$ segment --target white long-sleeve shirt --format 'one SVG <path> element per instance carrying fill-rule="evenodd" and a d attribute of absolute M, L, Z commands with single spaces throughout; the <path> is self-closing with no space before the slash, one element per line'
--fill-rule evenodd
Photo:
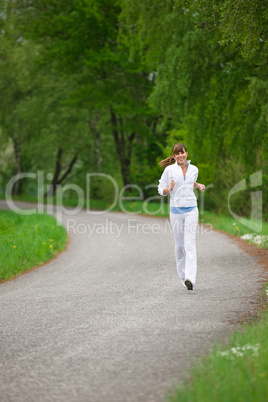
<path fill-rule="evenodd" d="M 197 200 L 193 188 L 198 176 L 198 168 L 195 166 L 190 164 L 190 161 L 186 161 L 188 168 L 186 172 L 186 176 L 185 179 L 181 168 L 176 161 L 174 164 L 173 164 L 166 167 L 159 181 L 158 192 L 160 195 L 164 195 L 163 192 L 164 188 L 168 188 L 173 179 L 175 183 L 174 189 L 170 193 L 170 207 L 188 207 L 197 206 Z"/>

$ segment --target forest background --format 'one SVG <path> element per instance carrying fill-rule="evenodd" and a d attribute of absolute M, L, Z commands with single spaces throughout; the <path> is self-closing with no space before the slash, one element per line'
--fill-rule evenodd
<path fill-rule="evenodd" d="M 199 167 L 199 181 L 207 186 L 205 194 L 205 209 L 228 214 L 228 195 L 233 186 L 245 178 L 248 188 L 232 196 L 232 210 L 241 216 L 251 217 L 251 174 L 261 171 L 262 181 L 253 191 L 263 190 L 263 217 L 268 221 L 268 195 L 266 190 L 268 181 L 268 76 L 267 54 L 268 11 L 265 2 L 258 0 L 249 1 L 209 0 L 192 1 L 180 0 L 49 0 L 0 0 L 0 191 L 3 196 L 9 179 L 18 173 L 44 171 L 45 185 L 50 184 L 54 194 L 58 185 L 73 183 L 86 190 L 86 173 L 105 173 L 114 177 L 120 187 L 131 184 L 141 186 L 145 197 L 157 196 L 156 189 L 162 171 L 158 162 L 172 154 L 172 144 L 182 142 L 186 145 L 191 163 Z M 92 197 L 109 202 L 114 197 L 112 184 L 97 179 L 93 183 Z M 13 195 L 37 194 L 37 181 L 24 179 L 17 182 L 13 189 Z M 77 195 L 70 190 L 66 195 L 71 198 Z M 138 196 L 134 188 L 128 195 Z"/>

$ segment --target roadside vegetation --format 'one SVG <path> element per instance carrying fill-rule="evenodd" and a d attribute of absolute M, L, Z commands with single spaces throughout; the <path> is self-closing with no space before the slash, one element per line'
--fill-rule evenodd
<path fill-rule="evenodd" d="M 215 229 L 221 230 L 227 233 L 241 238 L 249 243 L 254 244 L 260 248 L 267 249 L 268 247 L 268 223 L 264 221 L 262 223 L 262 227 L 260 231 L 255 231 L 247 227 L 239 222 L 231 216 L 220 214 L 213 212 L 206 211 L 198 217 L 201 223 L 208 224 L 212 225 Z"/>
<path fill-rule="evenodd" d="M 197 363 L 193 363 L 190 375 L 190 379 L 185 379 L 183 383 L 170 393 L 167 399 L 170 402 L 191 402 L 195 401 L 202 402 L 218 401 L 227 402 L 263 402 L 268 400 L 268 309 L 266 309 L 259 320 L 255 320 L 239 329 L 235 333 L 230 335 L 228 344 L 220 343 L 216 344 L 208 355 L 203 359 Z M 265 289 L 266 297 L 268 296 L 268 282 Z"/>
<path fill-rule="evenodd" d="M 199 222 L 201 223 L 210 225 L 214 228 L 235 236 L 240 237 L 249 243 L 254 244 L 260 248 L 268 249 L 268 222 L 263 220 L 260 231 L 255 231 L 247 227 L 234 218 L 230 215 L 228 216 L 222 213 L 217 213 L 213 211 L 206 211 L 202 212 L 199 207 Z M 169 204 L 166 199 L 162 205 L 158 202 L 147 202 L 133 199 L 129 201 L 124 201 L 120 204 L 118 203 L 112 207 L 112 211 L 120 211 L 128 213 L 135 213 L 149 215 L 159 217 L 169 217 Z M 111 208 L 111 203 L 103 200 L 92 199 L 89 203 L 90 209 L 103 210 Z M 37 197 L 25 195 L 12 197 L 14 200 L 23 201 L 34 202 L 38 201 Z M 75 207 L 78 203 L 77 199 L 71 198 L 63 198 L 62 204 L 67 207 Z M 56 204 L 56 197 L 52 197 L 53 204 Z M 4 195 L 0 195 L 0 198 L 4 199 Z M 86 201 L 82 207 L 86 208 Z"/>
<path fill-rule="evenodd" d="M 268 167 L 267 126 L 268 72 L 267 56 L 268 14 L 261 0 L 247 2 L 223 0 L 220 6 L 215 1 L 171 0 L 99 0 L 48 1 L 0 0 L 0 155 L 0 192 L 4 193 L 14 175 L 28 172 L 8 188 L 16 195 L 45 193 L 55 195 L 60 186 L 70 193 L 79 187 L 85 195 L 90 188 L 90 197 L 101 202 L 113 199 L 114 183 L 108 176 L 116 181 L 120 190 L 124 186 L 140 186 L 146 198 L 155 196 L 154 183 L 158 183 L 162 170 L 158 163 L 171 154 L 174 143 L 181 142 L 187 147 L 189 160 L 199 168 L 199 181 L 207 185 L 206 208 L 228 214 L 228 196 L 231 189 L 241 181 L 241 191 L 235 192 L 230 199 L 231 208 L 239 215 L 249 215 L 251 208 L 251 193 L 263 189 L 263 216 L 268 221 Z"/>
<path fill-rule="evenodd" d="M 0 225 L 1 229 L 0 236 L 0 252 L 1 256 L 0 267 L 0 281 L 11 278 L 30 268 L 40 265 L 54 257 L 57 253 L 65 248 L 68 237 L 65 229 L 61 226 L 59 226 L 54 218 L 45 214 L 21 215 L 8 211 L 0 210 Z"/>

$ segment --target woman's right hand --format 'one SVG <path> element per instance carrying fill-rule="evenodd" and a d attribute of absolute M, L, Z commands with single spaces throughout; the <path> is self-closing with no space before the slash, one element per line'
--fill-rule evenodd
<path fill-rule="evenodd" d="M 173 190 L 175 186 L 175 184 L 174 180 L 172 180 L 168 188 L 169 192 Z"/>

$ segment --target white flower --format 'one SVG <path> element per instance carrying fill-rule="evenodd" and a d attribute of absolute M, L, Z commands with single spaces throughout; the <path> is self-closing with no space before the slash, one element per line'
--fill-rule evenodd
<path fill-rule="evenodd" d="M 221 356 L 227 357 L 233 359 L 235 355 L 235 357 L 242 357 L 246 351 L 250 351 L 252 352 L 252 356 L 256 357 L 260 354 L 258 352 L 260 345 L 258 344 L 253 345 L 247 344 L 242 347 L 233 347 L 229 350 L 228 351 L 218 352 L 218 355 Z"/>
<path fill-rule="evenodd" d="M 268 236 L 266 235 L 258 235 L 254 237 L 253 242 L 254 243 L 259 245 L 268 240 Z"/>
<path fill-rule="evenodd" d="M 253 234 L 243 234 L 245 235 L 241 236 L 241 239 L 248 240 L 252 240 L 253 236 Z"/>
<path fill-rule="evenodd" d="M 242 236 L 241 235 L 241 239 L 248 240 L 257 245 L 260 245 L 265 242 L 268 241 L 268 235 L 255 235 L 255 236 L 252 234 L 246 234 Z"/>

